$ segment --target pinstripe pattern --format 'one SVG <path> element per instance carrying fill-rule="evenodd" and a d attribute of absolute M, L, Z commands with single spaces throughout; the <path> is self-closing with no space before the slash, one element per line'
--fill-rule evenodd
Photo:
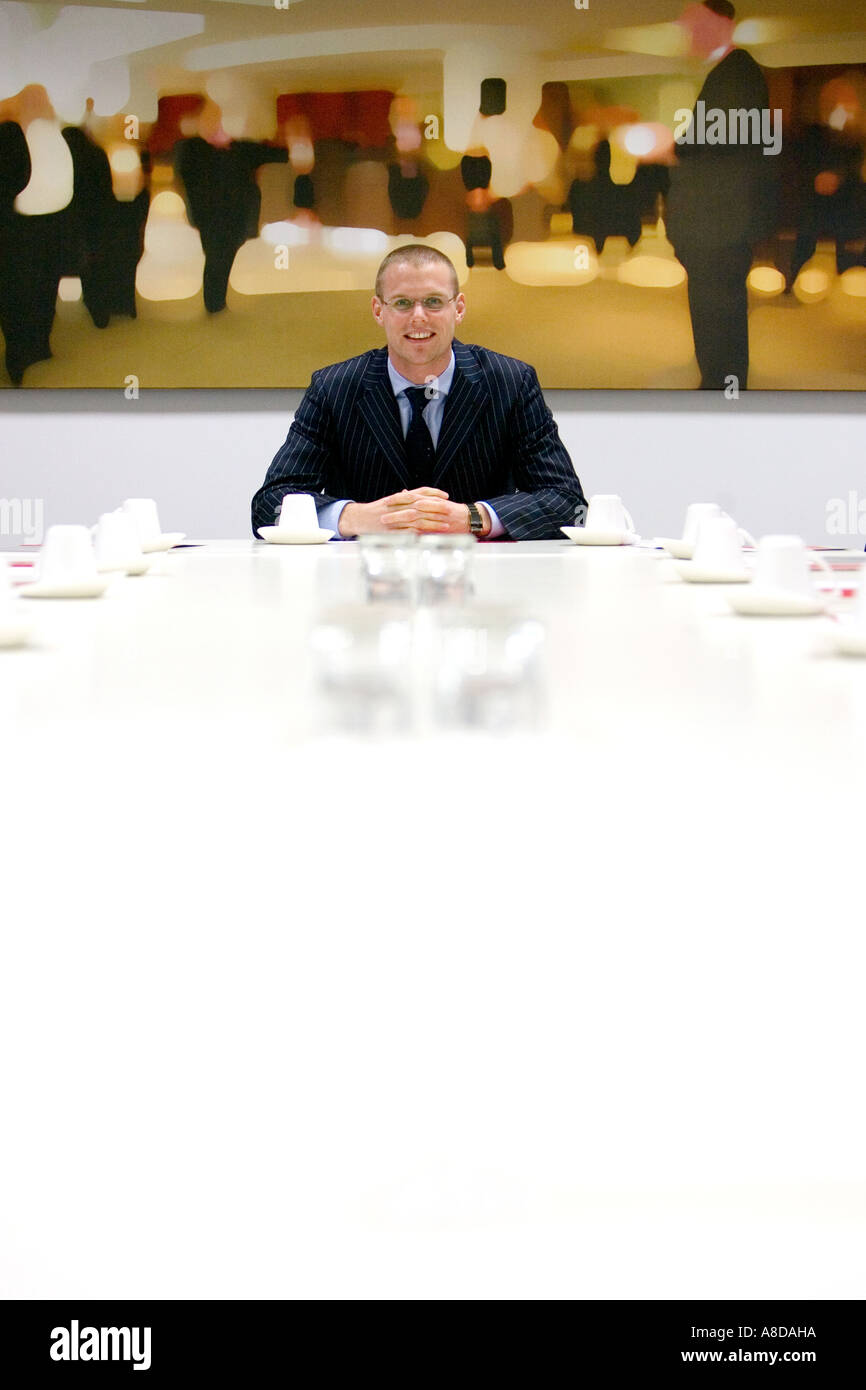
<path fill-rule="evenodd" d="M 559 537 L 559 526 L 573 524 L 577 508 L 585 502 L 581 485 L 544 399 L 534 369 L 521 361 L 454 340 L 456 373 L 446 402 L 433 473 L 427 484 L 444 489 L 454 502 L 490 501 L 510 538 L 521 540 Z M 315 493 L 318 508 L 342 497 L 365 503 L 408 487 L 408 469 L 398 406 L 387 374 L 387 349 L 383 347 L 315 372 L 286 438 L 252 503 L 252 530 L 274 523 L 284 494 L 292 492 Z"/>

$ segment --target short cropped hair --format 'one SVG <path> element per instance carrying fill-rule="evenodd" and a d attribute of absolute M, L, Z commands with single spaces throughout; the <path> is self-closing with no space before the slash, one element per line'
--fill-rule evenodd
<path fill-rule="evenodd" d="M 441 264 L 449 269 L 452 281 L 452 290 L 455 297 L 459 292 L 459 283 L 456 270 L 450 259 L 432 246 L 416 243 L 409 243 L 388 253 L 378 268 L 375 285 L 375 293 L 378 298 L 382 298 L 384 275 L 388 268 L 395 264 L 408 264 L 414 266 L 429 264 Z"/>
<path fill-rule="evenodd" d="M 702 0 L 705 6 L 716 14 L 731 20 L 735 19 L 735 9 L 733 4 L 729 3 L 729 0 Z"/>

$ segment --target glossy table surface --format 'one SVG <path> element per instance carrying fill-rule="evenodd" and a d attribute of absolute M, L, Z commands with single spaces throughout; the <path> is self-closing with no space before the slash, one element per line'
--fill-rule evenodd
<path fill-rule="evenodd" d="M 114 581 L 102 600 L 29 602 L 33 644 L 0 654 L 2 937 L 0 1021 L 6 1130 L 0 1181 L 8 1194 L 0 1249 L 0 1290 L 7 1297 L 295 1297 L 858 1298 L 863 1296 L 863 788 L 866 783 L 866 663 L 832 654 L 832 620 L 736 618 L 717 587 L 684 585 L 654 552 L 545 542 L 477 547 L 476 601 L 520 606 L 544 623 L 545 717 L 540 727 L 498 735 L 470 730 L 360 738 L 321 728 L 309 635 L 324 608 L 362 598 L 357 545 L 285 548 L 231 540 L 170 552 L 147 577 Z"/>

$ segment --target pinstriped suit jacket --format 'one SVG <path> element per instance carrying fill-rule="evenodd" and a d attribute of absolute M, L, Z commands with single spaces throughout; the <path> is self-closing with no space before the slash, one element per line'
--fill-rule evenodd
<path fill-rule="evenodd" d="M 430 486 L 442 488 L 457 502 L 490 501 L 510 538 L 522 540 L 559 537 L 559 526 L 573 524 L 577 509 L 586 504 L 581 485 L 543 396 L 534 369 L 521 361 L 454 340 L 455 373 L 445 406 Z M 252 503 L 252 530 L 275 523 L 284 494 L 314 493 L 318 508 L 342 498 L 365 503 L 408 487 L 409 475 L 399 411 L 387 371 L 387 349 L 383 347 L 315 372 L 286 438 Z"/>

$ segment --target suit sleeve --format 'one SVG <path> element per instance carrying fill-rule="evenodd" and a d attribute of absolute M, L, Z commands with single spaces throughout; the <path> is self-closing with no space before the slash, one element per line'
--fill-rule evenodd
<path fill-rule="evenodd" d="M 511 466 L 514 484 L 518 490 L 498 497 L 483 497 L 494 508 L 508 535 L 515 540 L 560 538 L 560 526 L 582 523 L 586 503 L 580 482 L 569 455 L 560 438 L 555 420 L 543 397 L 535 369 L 526 365 L 509 424 L 512 442 Z"/>
<path fill-rule="evenodd" d="M 28 146 L 22 129 L 16 122 L 0 122 L 0 222 L 12 212 L 15 197 L 25 188 L 30 178 L 31 168 Z"/>
<path fill-rule="evenodd" d="M 232 148 L 240 157 L 248 168 L 250 172 L 254 172 L 259 166 L 269 163 L 288 163 L 288 149 L 284 146 L 278 146 L 252 141 L 232 141 Z"/>
<path fill-rule="evenodd" d="M 258 536 L 259 527 L 276 523 L 283 497 L 290 493 L 305 493 L 314 495 L 318 510 L 338 499 L 325 494 L 326 480 L 338 458 L 331 412 L 324 392 L 314 373 L 311 383 L 300 404 L 286 439 L 270 465 L 263 484 L 252 499 L 252 531 Z"/>

